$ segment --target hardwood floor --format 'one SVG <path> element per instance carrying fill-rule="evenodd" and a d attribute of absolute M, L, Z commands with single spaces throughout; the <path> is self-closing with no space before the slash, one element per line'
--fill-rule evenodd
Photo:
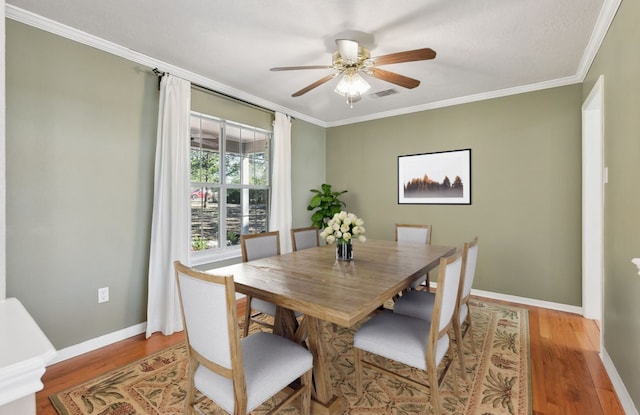
<path fill-rule="evenodd" d="M 525 306 L 529 311 L 529 320 L 532 386 L 532 415 L 625 415 L 598 354 L 599 346 L 599 330 L 594 321 L 585 319 L 578 315 L 539 308 Z M 136 336 L 72 359 L 50 366 L 43 377 L 44 389 L 36 395 L 37 415 L 57 415 L 47 397 L 108 371 L 185 340 L 182 332 L 171 336 L 156 334 L 146 341 L 143 335 Z"/>

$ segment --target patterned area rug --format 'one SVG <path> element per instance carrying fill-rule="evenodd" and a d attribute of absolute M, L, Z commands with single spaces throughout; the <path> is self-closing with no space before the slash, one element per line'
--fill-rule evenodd
<path fill-rule="evenodd" d="M 441 396 L 445 415 L 531 415 L 531 397 L 528 325 L 527 310 L 494 303 L 476 301 L 471 304 L 476 354 L 471 353 L 469 332 L 464 339 L 464 347 L 467 381 L 463 382 L 457 369 L 448 371 L 441 386 Z M 187 367 L 186 345 L 180 344 L 110 372 L 49 398 L 60 415 L 94 414 L 99 415 L 183 415 Z M 335 393 L 344 395 L 349 403 L 348 414 L 432 414 L 429 393 L 365 368 L 363 379 L 364 395 L 356 396 L 353 384 L 353 362 L 352 345 L 354 329 L 338 328 L 335 332 L 331 325 L 326 325 L 323 330 L 324 341 L 328 346 L 331 379 Z M 409 373 L 417 379 L 424 379 L 424 373 L 394 362 L 386 362 L 389 367 Z M 213 403 L 206 400 L 205 415 L 225 414 Z M 265 414 L 274 404 L 273 400 L 256 409 L 253 414 Z M 454 376 L 458 376 L 460 393 L 457 398 L 453 391 Z M 297 407 L 284 408 L 281 413 L 299 415 Z"/>

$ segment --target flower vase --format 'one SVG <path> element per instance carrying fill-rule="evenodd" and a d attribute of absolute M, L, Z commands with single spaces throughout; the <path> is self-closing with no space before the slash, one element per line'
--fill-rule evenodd
<path fill-rule="evenodd" d="M 350 240 L 348 241 L 338 241 L 336 244 L 336 260 L 342 260 L 349 261 L 353 259 L 353 248 L 352 241 Z"/>

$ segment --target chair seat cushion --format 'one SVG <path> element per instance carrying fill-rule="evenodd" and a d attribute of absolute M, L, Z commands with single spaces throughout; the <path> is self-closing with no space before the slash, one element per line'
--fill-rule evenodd
<path fill-rule="evenodd" d="M 276 305 L 270 302 L 256 298 L 252 298 L 251 303 L 251 308 L 264 314 L 271 316 L 275 316 L 276 312 Z M 299 312 L 295 311 L 294 312 L 296 318 L 303 314 Z"/>
<path fill-rule="evenodd" d="M 275 316 L 276 310 L 276 305 L 270 302 L 256 298 L 251 298 L 251 307 L 252 309 L 271 316 Z"/>
<path fill-rule="evenodd" d="M 264 332 L 258 332 L 241 340 L 242 354 L 244 364 L 247 395 L 247 413 L 251 411 L 291 383 L 312 368 L 313 360 L 311 353 L 303 347 L 291 341 L 279 336 Z M 197 368 L 194 378 L 194 382 L 197 389 L 229 413 L 234 413 L 234 398 L 232 381 L 214 373 L 201 365 Z"/>
<path fill-rule="evenodd" d="M 385 310 L 364 323 L 356 332 L 354 336 L 354 347 L 400 362 L 419 369 L 426 370 L 426 355 L 430 326 L 431 322 Z M 438 340 L 436 355 L 436 366 L 440 363 L 448 348 L 449 342 L 448 334 Z"/>
<path fill-rule="evenodd" d="M 435 302 L 435 293 L 423 291 L 412 290 L 402 296 L 395 301 L 393 311 L 398 314 L 401 314 L 430 321 L 432 318 L 432 314 Z"/>
<path fill-rule="evenodd" d="M 427 276 L 426 274 L 422 276 L 415 280 L 410 284 L 410 288 L 413 289 L 418 289 L 422 284 L 426 282 L 427 278 Z"/>

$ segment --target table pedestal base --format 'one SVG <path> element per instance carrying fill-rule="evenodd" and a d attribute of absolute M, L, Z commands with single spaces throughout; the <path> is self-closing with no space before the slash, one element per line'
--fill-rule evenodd
<path fill-rule="evenodd" d="M 343 396 L 335 397 L 326 405 L 319 402 L 314 399 L 311 400 L 311 414 L 316 415 L 335 415 L 344 414 L 348 408 L 348 404 L 347 399 Z"/>

